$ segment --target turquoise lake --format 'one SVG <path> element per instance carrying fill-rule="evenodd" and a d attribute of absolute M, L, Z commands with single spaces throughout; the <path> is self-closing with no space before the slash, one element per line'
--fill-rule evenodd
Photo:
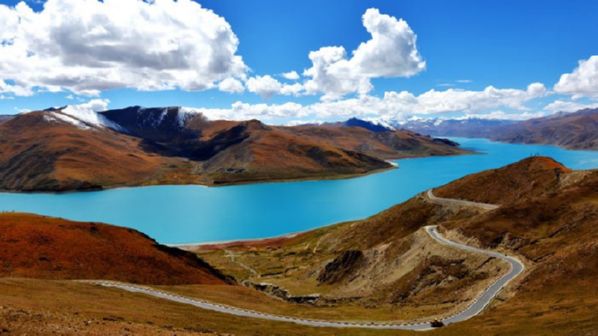
<path fill-rule="evenodd" d="M 480 154 L 446 157 L 434 157 L 398 160 L 399 168 L 352 179 L 271 183 L 218 187 L 190 186 L 158 186 L 114 189 L 105 191 L 56 194 L 36 193 L 30 194 L 0 193 L 0 211 L 13 211 L 30 212 L 75 220 L 103 222 L 137 229 L 164 243 L 192 243 L 269 237 L 311 229 L 343 221 L 364 218 L 410 198 L 420 192 L 443 184 L 468 174 L 502 166 L 532 155 L 549 156 L 573 169 L 585 169 L 598 168 L 598 151 L 572 151 L 552 146 L 503 144 L 483 139 L 452 138 L 467 148 L 475 150 Z"/>

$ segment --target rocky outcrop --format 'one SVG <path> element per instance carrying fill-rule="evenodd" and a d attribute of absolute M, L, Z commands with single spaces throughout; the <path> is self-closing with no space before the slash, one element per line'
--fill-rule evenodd
<path fill-rule="evenodd" d="M 302 304 L 314 304 L 318 302 L 321 298 L 319 294 L 305 295 L 292 295 L 285 289 L 276 285 L 268 283 L 256 283 L 249 281 L 245 281 L 241 283 L 247 287 L 263 292 L 269 295 L 283 300 L 291 303 Z"/>
<path fill-rule="evenodd" d="M 332 284 L 346 280 L 350 279 L 350 277 L 358 268 L 364 264 L 365 260 L 363 252 L 359 250 L 349 250 L 344 252 L 332 261 L 326 265 L 324 269 L 320 273 L 317 279 L 319 283 Z"/>

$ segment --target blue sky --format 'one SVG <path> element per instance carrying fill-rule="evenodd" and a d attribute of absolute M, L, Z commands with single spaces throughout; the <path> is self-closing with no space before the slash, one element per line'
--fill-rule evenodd
<path fill-rule="evenodd" d="M 262 108 L 259 112 L 243 113 L 256 104 L 279 105 L 293 102 L 303 106 L 328 104 L 373 118 L 408 118 L 411 114 L 429 117 L 446 117 L 470 115 L 505 115 L 516 118 L 554 112 L 558 106 L 593 106 L 598 96 L 597 92 L 574 83 L 563 83 L 560 90 L 552 89 L 563 74 L 574 73 L 580 61 L 588 61 L 588 68 L 595 63 L 590 57 L 598 54 L 598 19 L 598 2 L 577 0 L 519 1 L 514 0 L 494 1 L 465 0 L 455 1 L 430 0 L 350 1 L 201 0 L 200 4 L 225 20 L 238 40 L 234 55 L 240 56 L 246 68 L 238 79 L 247 87 L 247 79 L 258 76 L 270 76 L 281 84 L 304 83 L 311 78 L 304 76 L 294 82 L 280 77 L 281 73 L 293 70 L 300 74 L 313 65 L 307 54 L 326 46 L 343 46 L 347 56 L 372 37 L 365 29 L 362 17 L 368 8 L 377 8 L 382 15 L 398 20 L 402 18 L 417 37 L 416 48 L 426 68 L 411 75 L 368 76 L 371 87 L 367 92 L 350 89 L 334 94 L 333 99 L 323 98 L 329 90 L 320 86 L 312 92 L 294 95 L 273 93 L 259 95 L 246 88 L 243 92 L 230 93 L 214 88 L 180 87 L 173 89 L 155 89 L 141 91 L 130 83 L 104 88 L 104 83 L 92 96 L 67 86 L 52 89 L 53 93 L 34 87 L 28 94 L 0 93 L 0 113 L 13 113 L 17 111 L 69 104 L 83 103 L 92 99 L 103 99 L 110 108 L 132 105 L 158 106 L 163 105 L 180 105 L 203 109 L 229 109 L 237 101 L 241 107 L 234 111 L 220 111 L 217 116 L 241 118 L 247 116 L 263 115 L 264 119 L 282 123 L 298 120 L 345 118 L 346 114 L 335 115 L 330 106 L 297 114 L 298 107 L 294 106 L 288 116 Z M 407 91 L 415 97 L 430 91 L 450 91 L 482 92 L 488 87 L 526 91 L 531 83 L 542 83 L 547 92 L 523 98 L 521 92 L 501 92 L 500 96 L 508 103 L 489 104 L 487 98 L 466 98 L 461 94 L 454 99 L 468 100 L 444 110 L 437 108 L 432 98 L 413 104 L 412 114 L 405 105 L 389 115 L 379 111 L 381 102 L 376 101 L 371 114 L 351 109 L 357 101 L 363 106 L 365 97 L 382 99 L 385 93 Z M 589 78 L 592 84 L 598 74 L 586 72 L 578 74 L 579 81 Z M 11 85 L 14 74 L 3 74 L 0 58 L 0 79 Z M 27 2 L 35 12 L 43 12 L 43 4 Z M 0 1 L 4 5 L 13 8 L 17 1 Z M 453 99 L 449 93 L 433 99 Z M 560 101 L 561 105 L 546 109 L 553 101 Z M 487 108 L 469 108 L 471 104 L 487 105 Z M 504 95 L 515 95 L 516 103 Z M 85 45 L 88 41 L 82 39 L 75 42 Z M 60 64 L 69 66 L 68 60 Z M 94 87 L 93 83 L 84 87 Z"/>
<path fill-rule="evenodd" d="M 432 0 L 352 1 L 285 1 L 265 0 L 249 1 L 227 0 L 209 0 L 201 3 L 227 18 L 241 41 L 239 51 L 256 73 L 268 74 L 309 67 L 308 52 L 329 45 L 342 45 L 351 51 L 369 37 L 361 22 L 361 15 L 370 7 L 379 8 L 381 12 L 406 20 L 418 36 L 418 48 L 429 64 L 426 71 L 412 78 L 383 80 L 375 86 L 377 92 L 392 89 L 406 89 L 417 93 L 425 91 L 439 84 L 468 78 L 475 82 L 463 86 L 474 89 L 481 89 L 488 85 L 500 87 L 525 87 L 531 82 L 555 83 L 561 74 L 572 70 L 578 61 L 598 52 L 598 19 L 598 2 L 586 1 L 526 1 L 516 0 L 496 1 L 464 0 L 454 1 Z"/>

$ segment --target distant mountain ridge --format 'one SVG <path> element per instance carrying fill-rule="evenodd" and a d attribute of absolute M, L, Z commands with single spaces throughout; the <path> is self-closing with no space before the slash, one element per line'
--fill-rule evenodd
<path fill-rule="evenodd" d="M 345 126 L 352 127 L 361 127 L 376 133 L 389 131 L 393 131 L 394 129 L 386 126 L 369 121 L 364 120 L 353 117 L 349 119 L 343 123 Z"/>
<path fill-rule="evenodd" d="M 571 113 L 559 113 L 549 116 L 522 121 L 481 119 L 445 120 L 435 120 L 413 121 L 405 123 L 401 127 L 423 134 L 428 134 L 436 136 L 481 137 L 503 142 L 518 143 L 528 143 L 551 144 L 573 149 L 585 149 L 598 150 L 598 109 L 586 109 Z"/>
<path fill-rule="evenodd" d="M 386 160 L 407 157 L 464 154 L 454 143 L 408 132 L 377 127 L 355 120 L 346 125 L 306 125 L 293 127 L 269 126 L 257 120 L 240 121 L 208 120 L 203 115 L 178 107 L 145 108 L 137 106 L 97 113 L 68 106 L 20 114 L 0 125 L 0 189 L 22 191 L 53 191 L 99 189 L 108 187 L 162 184 L 197 184 L 214 185 L 263 181 L 314 178 L 331 178 L 356 175 L 393 167 Z"/>
<path fill-rule="evenodd" d="M 0 115 L 0 124 L 9 120 L 13 118 L 15 116 L 11 115 Z"/>
<path fill-rule="evenodd" d="M 516 143 L 530 143 L 553 144 L 569 148 L 598 150 L 598 109 L 585 109 L 572 113 L 561 113 L 547 117 L 532 119 L 520 122 L 508 127 L 503 128 L 497 131 L 493 134 L 492 139 L 500 141 Z"/>
<path fill-rule="evenodd" d="M 472 118 L 466 119 L 446 119 L 412 120 L 400 125 L 400 127 L 414 131 L 423 134 L 427 134 L 435 136 L 447 136 L 481 138 L 492 134 L 502 127 L 508 126 L 517 123 L 516 121 Z"/>

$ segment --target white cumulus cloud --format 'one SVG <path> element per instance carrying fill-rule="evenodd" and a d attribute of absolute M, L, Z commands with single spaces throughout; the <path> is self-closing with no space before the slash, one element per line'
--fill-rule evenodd
<path fill-rule="evenodd" d="M 266 74 L 265 76 L 257 76 L 249 78 L 246 83 L 247 87 L 249 91 L 257 94 L 265 98 L 268 98 L 276 94 L 279 94 L 282 88 L 282 84 L 271 76 Z"/>
<path fill-rule="evenodd" d="M 244 77 L 247 67 L 237 53 L 238 39 L 226 20 L 192 0 L 155 0 L 151 1 L 129 0 L 47 0 L 40 12 L 35 12 L 23 1 L 13 8 L 0 4 L 0 91 L 21 95 L 31 94 L 35 88 L 51 91 L 68 90 L 79 93 L 96 94 L 102 90 L 114 88 L 132 88 L 142 90 L 158 90 L 178 88 L 186 90 L 200 90 L 214 87 L 216 83 L 229 78 Z"/>
<path fill-rule="evenodd" d="M 312 62 L 312 67 L 304 71 L 304 75 L 311 78 L 304 85 L 307 93 L 312 94 L 323 93 L 322 100 L 334 100 L 350 93 L 367 94 L 372 88 L 371 79 L 381 77 L 410 77 L 425 69 L 426 64 L 416 48 L 416 36 L 406 21 L 381 13 L 378 9 L 370 8 L 363 15 L 362 19 L 364 27 L 371 35 L 371 39 L 360 44 L 349 58 L 344 47 L 338 46 L 323 47 L 318 50 L 309 53 L 309 57 Z"/>
<path fill-rule="evenodd" d="M 561 100 L 557 100 L 552 102 L 544 107 L 544 110 L 548 111 L 552 113 L 563 112 L 573 112 L 584 109 L 589 108 L 598 108 L 598 103 L 582 103 L 573 101 Z"/>
<path fill-rule="evenodd" d="M 374 8 L 370 8 L 363 14 L 363 25 L 373 37 L 368 41 L 360 44 L 358 48 L 353 52 L 353 56 L 350 61 L 352 65 L 356 67 L 358 72 L 369 77 L 408 77 L 416 74 L 425 69 L 426 64 L 418 52 L 416 45 L 416 35 L 409 26 L 403 19 L 397 19 L 389 15 L 381 14 L 379 10 Z"/>
<path fill-rule="evenodd" d="M 490 86 L 480 91 L 450 89 L 443 91 L 431 90 L 418 95 L 405 91 L 398 92 L 394 91 L 385 92 L 383 97 L 364 95 L 352 98 L 329 101 L 323 101 L 306 105 L 290 102 L 283 104 L 252 104 L 236 102 L 229 108 L 212 109 L 208 108 L 196 108 L 192 110 L 203 112 L 207 117 L 214 119 L 231 119 L 240 120 L 257 118 L 266 122 L 287 124 L 291 120 L 295 123 L 305 120 L 339 120 L 356 117 L 372 120 L 393 121 L 399 121 L 406 120 L 415 115 L 433 117 L 443 116 L 451 113 L 465 115 L 473 117 L 521 119 L 541 115 L 526 104 L 535 99 L 543 97 L 548 94 L 546 88 L 541 83 L 532 83 L 525 89 L 497 88 Z"/>
<path fill-rule="evenodd" d="M 297 80 L 300 78 L 299 74 L 295 71 L 289 71 L 291 72 L 286 72 L 281 74 L 283 78 L 287 79 L 288 80 Z"/>
<path fill-rule="evenodd" d="M 242 82 L 234 78 L 229 77 L 220 82 L 218 85 L 219 90 L 224 92 L 233 93 L 239 93 L 244 92 L 245 88 Z"/>
<path fill-rule="evenodd" d="M 300 95 L 303 90 L 303 85 L 299 83 L 288 84 L 284 84 L 280 82 L 276 79 L 269 75 L 265 75 L 263 76 L 257 76 L 249 78 L 246 82 L 246 86 L 250 92 L 255 93 L 265 98 L 269 98 L 275 95 Z"/>
<path fill-rule="evenodd" d="M 249 104 L 238 101 L 233 103 L 230 108 L 204 108 L 186 107 L 182 110 L 189 113 L 201 113 L 210 119 L 215 120 L 219 119 L 236 120 L 241 120 L 258 119 L 264 121 L 270 121 L 277 118 L 284 118 L 288 116 L 293 116 L 304 117 L 306 112 L 303 105 L 296 103 L 290 102 L 282 104 Z"/>
<path fill-rule="evenodd" d="M 560 79 L 554 87 L 554 91 L 564 94 L 572 95 L 574 99 L 585 97 L 598 98 L 598 55 L 592 55 L 589 59 L 580 61 L 578 67 L 573 70 L 573 72 L 561 75 Z"/>

